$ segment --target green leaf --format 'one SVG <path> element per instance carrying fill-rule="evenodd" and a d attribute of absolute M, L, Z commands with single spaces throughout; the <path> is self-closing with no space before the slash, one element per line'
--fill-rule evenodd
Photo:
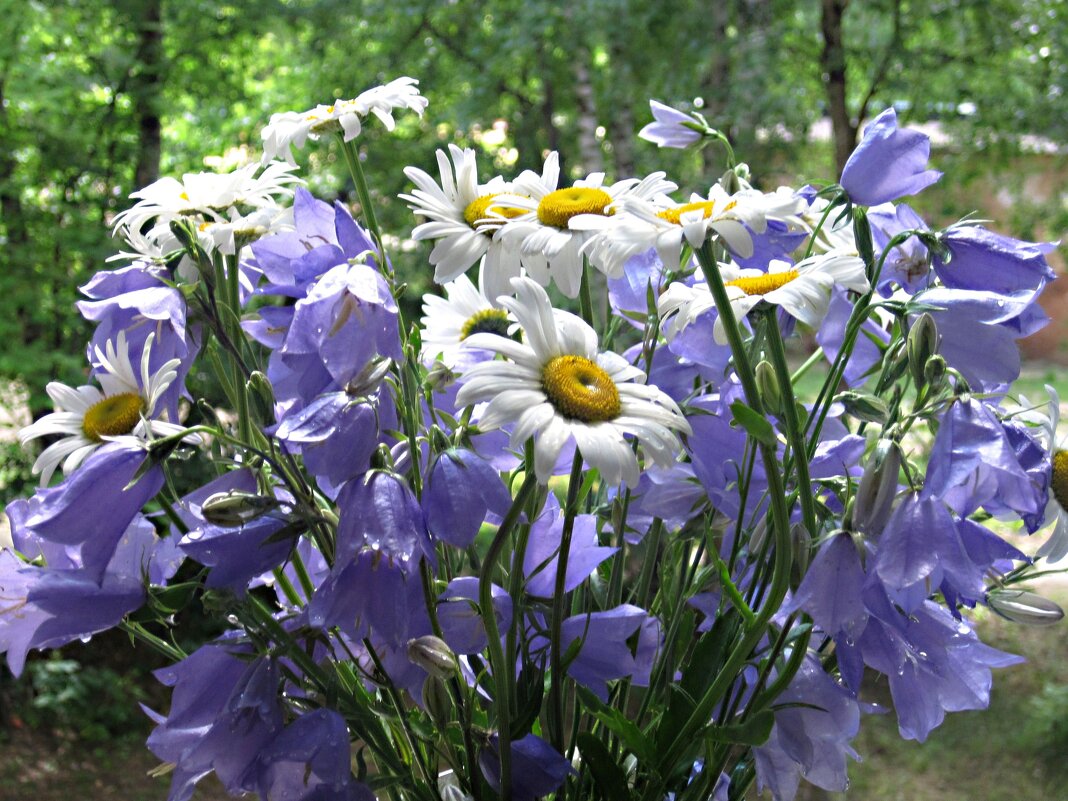
<path fill-rule="evenodd" d="M 601 722 L 611 731 L 618 736 L 626 748 L 633 753 L 644 764 L 651 767 L 656 762 L 656 751 L 651 741 L 643 731 L 620 711 L 603 703 L 600 699 L 586 688 L 578 687 L 578 695 L 588 712 Z"/>
<path fill-rule="evenodd" d="M 736 400 L 730 406 L 735 422 L 757 441 L 770 447 L 775 447 L 776 441 L 774 428 L 766 418 L 740 400 Z"/>
<path fill-rule="evenodd" d="M 607 801 L 628 801 L 631 797 L 625 775 L 617 761 L 601 740 L 590 733 L 584 732 L 579 734 L 577 740 L 584 764 L 590 768 L 598 795 Z"/>
<path fill-rule="evenodd" d="M 751 746 L 760 746 L 767 742 L 775 721 L 774 713 L 769 710 L 765 710 L 758 713 L 744 723 L 724 726 L 709 726 L 702 733 L 705 738 L 717 742 L 731 743 Z"/>

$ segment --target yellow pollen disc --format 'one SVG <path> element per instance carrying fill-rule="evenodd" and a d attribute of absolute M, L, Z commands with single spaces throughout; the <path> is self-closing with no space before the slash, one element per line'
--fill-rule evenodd
<path fill-rule="evenodd" d="M 131 433 L 140 420 L 144 407 L 142 396 L 128 392 L 107 397 L 96 403 L 87 410 L 83 418 L 82 431 L 88 439 L 100 442 L 104 436 L 116 436 Z"/>
<path fill-rule="evenodd" d="M 542 369 L 542 387 L 549 401 L 557 411 L 565 417 L 588 423 L 611 421 L 621 414 L 621 403 L 618 390 L 608 373 L 591 360 L 575 355 L 565 355 L 551 359 Z"/>
<path fill-rule="evenodd" d="M 479 311 L 466 320 L 461 329 L 461 341 L 476 333 L 490 333 L 502 336 L 508 336 L 509 323 L 506 310 L 492 308 Z"/>
<path fill-rule="evenodd" d="M 1062 508 L 1068 512 L 1068 450 L 1060 450 L 1053 453 L 1052 463 L 1051 488 L 1055 498 Z"/>
<path fill-rule="evenodd" d="M 701 202 L 694 202 L 667 209 L 658 213 L 657 216 L 670 222 L 677 225 L 681 223 L 681 216 L 686 213 L 699 210 L 703 210 L 703 217 L 706 219 L 711 217 L 715 205 L 715 201 L 703 201 Z"/>
<path fill-rule="evenodd" d="M 183 200 L 188 201 L 190 199 L 188 195 L 185 191 L 184 191 L 180 193 L 179 198 Z"/>
<path fill-rule="evenodd" d="M 551 192 L 541 199 L 537 208 L 537 217 L 542 224 L 566 230 L 570 218 L 583 214 L 591 214 L 605 216 L 610 216 L 615 212 L 605 209 L 614 201 L 607 192 L 597 188 L 573 187 Z"/>
<path fill-rule="evenodd" d="M 799 273 L 795 269 L 781 272 L 741 278 L 726 282 L 724 286 L 731 286 L 739 288 L 747 295 L 765 295 L 783 286 L 798 277 Z"/>
<path fill-rule="evenodd" d="M 465 222 L 472 228 L 478 230 L 483 229 L 487 235 L 491 235 L 492 231 L 484 230 L 485 226 L 477 225 L 478 221 L 491 217 L 491 210 L 493 216 L 499 216 L 510 219 L 525 213 L 522 209 L 505 206 L 495 206 L 492 201 L 502 193 L 493 193 L 481 196 L 467 205 L 463 214 Z"/>

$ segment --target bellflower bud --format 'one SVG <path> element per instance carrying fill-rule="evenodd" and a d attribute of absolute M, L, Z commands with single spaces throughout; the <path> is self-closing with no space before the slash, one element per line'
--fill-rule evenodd
<path fill-rule="evenodd" d="M 934 318 L 925 311 L 912 325 L 907 338 L 907 347 L 908 365 L 917 388 L 923 386 L 926 380 L 925 371 L 928 360 L 938 352 L 940 338 Z"/>
<path fill-rule="evenodd" d="M 892 440 L 880 440 L 866 467 L 858 488 L 854 507 L 853 520 L 855 528 L 870 535 L 878 534 L 887 522 L 898 486 L 898 479 L 901 462 L 899 448 Z"/>
<path fill-rule="evenodd" d="M 1040 627 L 1052 625 L 1058 622 L 1065 616 L 1060 606 L 1052 601 L 1037 594 L 1022 590 L 1002 589 L 995 589 L 987 593 L 986 600 L 990 608 L 1003 617 L 1014 622 L 1029 626 Z"/>
<path fill-rule="evenodd" d="M 858 419 L 870 422 L 879 423 L 885 422 L 889 414 L 889 410 L 885 401 L 873 395 L 851 390 L 837 394 L 835 400 L 843 404 L 847 413 Z"/>
<path fill-rule="evenodd" d="M 932 390 L 937 390 L 944 381 L 947 371 L 947 364 L 944 358 L 939 355 L 933 355 L 927 362 L 924 367 L 924 379 L 930 386 Z"/>
<path fill-rule="evenodd" d="M 209 523 L 224 527 L 237 527 L 242 526 L 276 508 L 280 504 L 277 499 L 237 490 L 216 493 L 206 498 L 201 507 L 201 515 Z"/>
<path fill-rule="evenodd" d="M 433 635 L 426 635 L 421 637 L 409 640 L 407 645 L 408 657 L 412 662 L 425 670 L 433 676 L 444 678 L 452 676 L 456 666 L 455 654 L 444 641 Z"/>
<path fill-rule="evenodd" d="M 783 410 L 783 402 L 781 389 L 773 367 L 767 360 L 761 360 L 755 367 L 755 376 L 760 395 L 768 412 L 775 414 L 781 414 Z"/>

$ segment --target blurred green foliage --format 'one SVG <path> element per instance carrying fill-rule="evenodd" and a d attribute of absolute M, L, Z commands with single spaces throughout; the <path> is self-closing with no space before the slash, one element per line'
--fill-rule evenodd
<path fill-rule="evenodd" d="M 57 651 L 46 658 L 29 662 L 26 667 L 33 700 L 21 707 L 20 713 L 31 728 L 39 730 L 56 730 L 75 735 L 86 742 L 102 744 L 132 732 L 139 734 L 143 725 L 143 717 L 136 702 L 146 700 L 145 692 L 132 676 L 118 673 L 109 667 L 84 665 L 75 660 L 61 658 Z"/>
<path fill-rule="evenodd" d="M 940 120 L 953 138 L 941 165 L 956 181 L 1008 173 L 1035 135 L 1062 149 L 1068 138 L 1062 95 L 1068 80 L 1068 11 L 1059 0 L 823 0 L 642 1 L 638 0 L 451 0 L 80 0 L 0 0 L 0 377 L 20 377 L 30 389 L 35 413 L 49 406 L 42 389 L 48 380 L 78 381 L 85 373 L 83 350 L 89 331 L 73 309 L 77 288 L 117 250 L 107 224 L 141 182 L 162 175 L 224 167 L 256 155 L 259 129 L 273 111 L 305 108 L 406 74 L 418 77 L 431 105 L 423 121 L 405 114 L 393 136 L 372 122 L 363 138 L 380 218 L 388 231 L 409 231 L 413 219 L 396 195 L 407 188 L 403 166 L 433 164 L 433 150 L 448 142 L 480 147 L 486 173 L 538 167 L 546 149 L 559 149 L 566 172 L 604 171 L 618 178 L 659 169 L 712 181 L 722 168 L 718 153 L 661 152 L 633 136 L 649 118 L 647 98 L 702 110 L 712 123 L 727 131 L 760 176 L 825 179 L 834 175 L 830 144 L 811 142 L 812 124 L 828 113 L 820 13 L 830 5 L 841 6 L 848 113 L 895 104 L 906 122 Z M 309 148 L 300 154 L 315 191 L 355 201 L 333 147 Z M 1025 201 L 1031 190 L 1020 185 L 1018 206 L 1027 232 L 1057 232 L 1066 223 L 1064 206 Z M 424 248 L 392 249 L 409 284 L 409 305 L 430 286 Z M 940 220 L 975 209 L 974 197 L 962 190 L 959 197 L 925 200 Z"/>

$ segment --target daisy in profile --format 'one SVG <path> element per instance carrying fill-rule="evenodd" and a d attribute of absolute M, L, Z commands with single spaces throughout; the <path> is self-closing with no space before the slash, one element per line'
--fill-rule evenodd
<path fill-rule="evenodd" d="M 826 315 L 833 286 L 837 285 L 859 293 L 868 292 L 869 286 L 862 259 L 852 255 L 827 254 L 808 258 L 796 264 L 780 261 L 772 261 L 768 272 L 752 269 L 743 269 L 733 264 L 720 264 L 720 270 L 734 315 L 740 320 L 761 303 L 778 306 L 795 318 L 812 327 L 818 327 Z M 661 317 L 668 322 L 664 332 L 670 340 L 704 312 L 715 308 L 715 303 L 706 283 L 698 283 L 691 287 L 676 281 L 659 297 L 658 308 Z M 719 344 L 727 344 L 727 336 L 721 320 L 718 315 L 714 325 L 714 339 Z"/>
<path fill-rule="evenodd" d="M 710 234 L 718 238 L 733 253 L 742 258 L 749 258 L 754 250 L 752 235 L 765 233 L 769 219 L 793 225 L 800 224 L 797 215 L 804 207 L 804 200 L 791 192 L 779 191 L 767 194 L 747 188 L 731 196 L 717 183 L 705 197 L 694 193 L 687 203 L 678 204 L 665 197 L 651 203 L 639 197 L 629 197 L 620 203 L 620 213 L 607 217 L 583 215 L 570 222 L 573 229 L 591 231 L 591 237 L 581 249 L 598 268 L 611 277 L 619 277 L 628 259 L 655 247 L 663 263 L 673 269 L 679 264 L 684 241 L 694 248 L 700 247 Z"/>
<path fill-rule="evenodd" d="M 180 359 L 171 359 L 152 374 L 149 370 L 149 360 L 154 334 L 149 334 L 144 347 L 138 376 L 131 363 L 124 332 L 120 332 L 114 343 L 108 341 L 103 352 L 97 347 L 96 355 L 102 369 L 96 376 L 99 386 L 85 385 L 74 388 L 58 382 L 50 382 L 45 389 L 58 408 L 19 432 L 19 439 L 24 446 L 33 439 L 49 435 L 63 435 L 45 449 L 33 464 L 32 473 L 41 475 L 41 486 L 47 485 L 55 470 L 62 465 L 62 471 L 69 475 L 94 451 L 110 439 L 130 435 L 143 440 L 156 436 L 167 436 L 184 430 L 183 426 L 152 419 L 160 398 L 176 377 Z"/>
<path fill-rule="evenodd" d="M 148 234 L 149 241 L 162 243 L 164 234 L 170 234 L 169 223 L 180 219 L 192 221 L 196 225 L 206 222 L 220 222 L 228 220 L 231 209 L 245 214 L 254 209 L 279 206 L 278 198 L 293 196 L 292 185 L 303 183 L 293 172 L 293 168 L 283 162 L 272 162 L 264 168 L 254 162 L 229 173 L 202 172 L 184 174 L 181 180 L 171 177 L 165 177 L 129 195 L 138 202 L 115 217 L 114 230 L 140 231 L 147 222 L 154 222 L 160 232 Z"/>
<path fill-rule="evenodd" d="M 520 213 L 500 228 L 495 235 L 495 240 L 519 245 L 523 266 L 531 277 L 544 287 L 554 282 L 565 296 L 573 298 L 578 295 L 583 264 L 581 248 L 593 234 L 591 223 L 578 224 L 584 216 L 608 218 L 630 199 L 650 200 L 675 190 L 678 186 L 664 179 L 664 172 L 654 173 L 642 180 L 628 179 L 605 186 L 603 173 L 595 173 L 567 188 L 559 188 L 559 161 L 557 152 L 551 152 L 545 161 L 542 174 L 525 171 L 513 182 L 514 194 L 500 196 L 495 202 L 498 206 L 517 209 Z"/>
<path fill-rule="evenodd" d="M 420 95 L 417 88 L 418 80 L 408 77 L 400 77 L 386 84 L 369 89 L 352 99 L 336 99 L 333 104 L 322 104 L 303 112 L 284 112 L 273 114 L 261 133 L 263 144 L 263 159 L 265 163 L 280 156 L 284 157 L 289 164 L 295 166 L 292 148 L 302 148 L 308 139 L 317 140 L 321 134 L 340 132 L 347 143 L 358 136 L 362 130 L 362 120 L 369 114 L 374 114 L 391 132 L 395 126 L 393 111 L 397 109 L 410 109 L 421 117 L 429 101 Z"/>
<path fill-rule="evenodd" d="M 660 466 L 671 466 L 681 448 L 676 432 L 690 433 L 690 427 L 675 402 L 658 388 L 644 383 L 645 374 L 615 353 L 598 351 L 597 334 L 576 315 L 552 308 L 546 293 L 535 281 L 525 277 L 512 280 L 516 296 L 499 300 L 515 317 L 524 333 L 524 344 L 490 332 L 467 337 L 467 345 L 502 355 L 505 361 L 486 361 L 469 368 L 457 397 L 458 408 L 488 401 L 478 423 L 482 429 L 514 424 L 510 442 L 518 449 L 528 438 L 534 437 L 535 473 L 540 482 L 547 483 L 562 448 L 572 438 L 586 463 L 599 470 L 604 480 L 613 486 L 621 481 L 634 488 L 640 472 L 637 456 L 626 436 L 635 437 L 648 457 Z"/>
<path fill-rule="evenodd" d="M 1049 394 L 1048 416 L 1040 415 L 1040 422 L 1045 431 L 1045 437 L 1051 457 L 1051 470 L 1049 499 L 1045 510 L 1043 526 L 1053 525 L 1049 538 L 1039 549 L 1036 556 L 1045 558 L 1049 564 L 1059 562 L 1068 555 L 1068 436 L 1058 437 L 1058 428 L 1060 420 L 1060 402 L 1059 395 L 1053 386 L 1046 385 L 1046 389 Z"/>
<path fill-rule="evenodd" d="M 475 152 L 449 144 L 451 161 L 444 151 L 436 151 L 441 184 L 424 171 L 415 167 L 404 168 L 405 175 L 418 187 L 409 194 L 401 195 L 415 214 L 427 220 L 413 230 L 415 240 L 435 240 L 436 244 L 430 256 L 430 262 L 435 268 L 434 281 L 440 284 L 452 281 L 485 256 L 482 274 L 489 297 L 511 293 L 510 279 L 520 275 L 519 250 L 493 238 L 495 231 L 509 219 L 523 213 L 520 209 L 496 206 L 495 199 L 513 189 L 499 176 L 482 185 L 478 182 Z"/>
<path fill-rule="evenodd" d="M 422 342 L 422 360 L 429 366 L 439 357 L 446 367 L 462 372 L 475 363 L 486 360 L 494 355 L 468 346 L 466 341 L 475 334 L 489 333 L 508 337 L 510 327 L 514 326 L 514 320 L 507 310 L 493 304 L 481 287 L 477 287 L 466 275 L 461 274 L 458 278 L 444 286 L 446 297 L 430 294 L 423 295 Z"/>

